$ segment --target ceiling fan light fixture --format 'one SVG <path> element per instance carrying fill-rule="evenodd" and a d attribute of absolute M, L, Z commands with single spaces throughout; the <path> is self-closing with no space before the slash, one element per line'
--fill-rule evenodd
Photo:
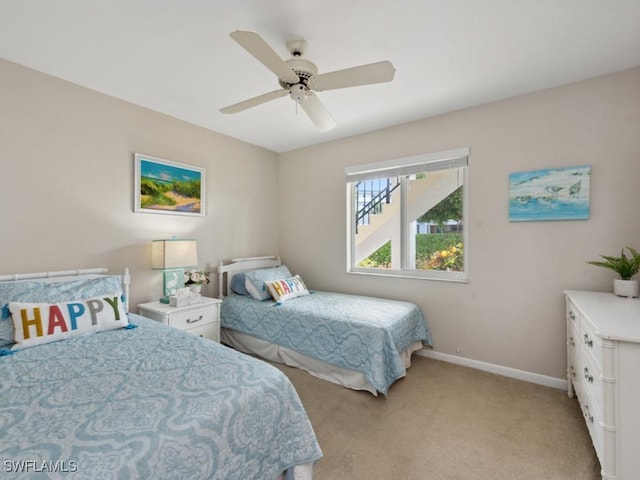
<path fill-rule="evenodd" d="M 302 84 L 297 84 L 290 87 L 290 95 L 292 99 L 299 103 L 299 102 L 303 101 L 308 97 L 309 93 L 308 89 Z"/>

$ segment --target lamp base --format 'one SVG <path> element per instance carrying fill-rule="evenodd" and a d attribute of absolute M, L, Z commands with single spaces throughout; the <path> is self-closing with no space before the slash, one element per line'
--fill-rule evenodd
<path fill-rule="evenodd" d="M 185 268 L 174 268 L 172 269 L 165 269 L 163 272 L 163 296 L 167 301 L 159 300 L 163 303 L 169 303 L 169 296 L 175 294 L 178 289 L 184 288 Z"/>

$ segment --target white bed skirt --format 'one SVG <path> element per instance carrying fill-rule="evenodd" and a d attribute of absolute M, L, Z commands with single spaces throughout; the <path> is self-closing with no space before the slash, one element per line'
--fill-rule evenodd
<path fill-rule="evenodd" d="M 280 475 L 277 480 L 313 480 L 313 462 L 308 464 L 298 465 L 293 467 Z"/>
<path fill-rule="evenodd" d="M 377 396 L 378 392 L 361 373 L 335 366 L 261 339 L 233 330 L 221 328 L 221 341 L 226 344 L 244 353 L 256 355 L 271 361 L 281 363 L 304 370 L 313 375 L 324 380 L 332 382 L 354 390 L 365 390 Z M 422 341 L 415 341 L 401 355 L 405 370 L 410 367 L 412 353 L 422 348 Z"/>

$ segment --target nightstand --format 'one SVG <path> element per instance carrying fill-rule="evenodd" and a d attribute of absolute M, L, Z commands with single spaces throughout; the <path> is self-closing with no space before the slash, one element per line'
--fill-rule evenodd
<path fill-rule="evenodd" d="M 156 301 L 138 305 L 138 313 L 143 316 L 159 322 L 217 342 L 220 342 L 220 322 L 219 309 L 221 300 L 207 297 L 202 297 L 202 302 L 179 307 L 175 307 Z"/>

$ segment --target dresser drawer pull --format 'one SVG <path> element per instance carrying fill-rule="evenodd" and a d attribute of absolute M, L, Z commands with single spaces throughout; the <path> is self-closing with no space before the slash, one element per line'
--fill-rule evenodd
<path fill-rule="evenodd" d="M 585 405 L 583 410 L 584 416 L 585 419 L 591 423 L 595 422 L 594 421 L 594 417 L 590 414 L 589 406 L 587 405 Z"/>
<path fill-rule="evenodd" d="M 186 322 L 188 324 L 192 324 L 201 321 L 204 317 L 205 316 L 201 315 L 196 319 L 187 319 Z"/>
<path fill-rule="evenodd" d="M 593 340 L 590 339 L 588 335 L 588 334 L 585 333 L 584 336 L 584 341 L 585 345 L 586 345 L 591 348 L 593 345 Z"/>
<path fill-rule="evenodd" d="M 593 383 L 593 376 L 589 374 L 589 370 L 588 367 L 584 367 L 584 377 L 589 383 Z"/>

